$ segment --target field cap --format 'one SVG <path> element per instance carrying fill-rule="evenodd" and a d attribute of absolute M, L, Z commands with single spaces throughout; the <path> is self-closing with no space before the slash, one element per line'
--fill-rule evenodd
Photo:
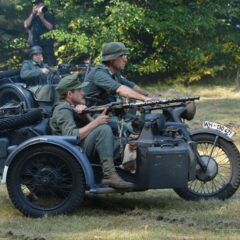
<path fill-rule="evenodd" d="M 78 77 L 78 73 L 76 73 L 71 75 L 66 76 L 60 80 L 56 88 L 60 95 L 63 95 L 68 92 L 66 91 L 73 90 L 81 89 L 89 84 L 87 83 L 89 82 L 80 82 L 79 78 Z"/>

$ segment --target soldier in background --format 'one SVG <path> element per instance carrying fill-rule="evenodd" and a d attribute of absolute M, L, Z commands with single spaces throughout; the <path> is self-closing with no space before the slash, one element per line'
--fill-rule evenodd
<path fill-rule="evenodd" d="M 58 82 L 58 79 L 54 79 L 51 75 L 53 71 L 49 68 L 47 64 L 44 63 L 43 59 L 42 48 L 39 46 L 33 46 L 30 51 L 30 60 L 25 60 L 22 65 L 21 71 L 20 72 L 20 76 L 22 80 L 26 84 L 28 88 L 34 95 L 36 100 L 43 101 L 55 101 L 55 98 L 53 86 L 54 83 Z"/>
<path fill-rule="evenodd" d="M 47 64 L 44 64 L 43 57 L 43 52 L 41 47 L 39 46 L 33 46 L 30 51 L 30 60 L 26 60 L 24 61 L 20 72 L 20 76 L 23 81 L 29 86 L 32 86 L 42 84 L 46 84 L 47 82 L 47 77 L 50 72 L 50 69 L 49 69 Z"/>

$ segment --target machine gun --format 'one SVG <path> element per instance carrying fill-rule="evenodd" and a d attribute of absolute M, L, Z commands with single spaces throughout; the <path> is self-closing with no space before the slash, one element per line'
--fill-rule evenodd
<path fill-rule="evenodd" d="M 92 113 L 101 112 L 106 109 L 107 109 L 108 113 L 110 111 L 115 111 L 119 112 L 120 111 L 124 111 L 125 109 L 129 109 L 134 108 L 141 111 L 141 109 L 145 107 L 149 107 L 153 110 L 154 109 L 161 109 L 170 105 L 171 104 L 183 104 L 189 102 L 196 101 L 194 100 L 198 100 L 201 98 L 198 96 L 193 96 L 189 97 L 172 98 L 166 99 L 161 99 L 154 101 L 141 102 L 133 103 L 113 102 L 108 104 L 97 106 L 93 106 L 85 109 L 82 113 Z"/>

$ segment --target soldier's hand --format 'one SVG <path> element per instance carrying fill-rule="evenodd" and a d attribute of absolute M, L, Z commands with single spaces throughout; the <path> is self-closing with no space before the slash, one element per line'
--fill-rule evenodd
<path fill-rule="evenodd" d="M 43 74 L 47 75 L 50 71 L 48 68 L 42 68 L 41 70 Z"/>
<path fill-rule="evenodd" d="M 108 108 L 105 108 L 101 114 L 102 115 L 107 115 Z"/>
<path fill-rule="evenodd" d="M 79 104 L 73 109 L 79 114 L 81 114 L 83 110 L 87 108 L 87 106 L 85 105 Z"/>
<path fill-rule="evenodd" d="M 159 97 L 157 96 L 146 96 L 144 100 L 145 101 L 158 101 L 159 99 Z"/>
<path fill-rule="evenodd" d="M 95 121 L 96 125 L 98 126 L 103 124 L 107 124 L 109 119 L 109 116 L 107 115 L 101 115 L 103 114 L 99 115 L 95 120 L 92 121 Z"/>

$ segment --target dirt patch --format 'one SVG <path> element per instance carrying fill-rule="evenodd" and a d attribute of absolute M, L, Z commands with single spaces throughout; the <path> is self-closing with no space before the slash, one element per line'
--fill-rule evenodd
<path fill-rule="evenodd" d="M 156 220 L 159 221 L 167 223 L 182 224 L 186 223 L 186 221 L 184 217 L 174 216 L 166 216 L 160 215 L 156 217 Z"/>
<path fill-rule="evenodd" d="M 15 234 L 11 231 L 10 231 L 5 234 L 0 234 L 0 238 L 2 239 L 15 240 L 46 240 L 46 238 L 40 237 L 31 237 L 24 235 L 17 235 Z"/>

